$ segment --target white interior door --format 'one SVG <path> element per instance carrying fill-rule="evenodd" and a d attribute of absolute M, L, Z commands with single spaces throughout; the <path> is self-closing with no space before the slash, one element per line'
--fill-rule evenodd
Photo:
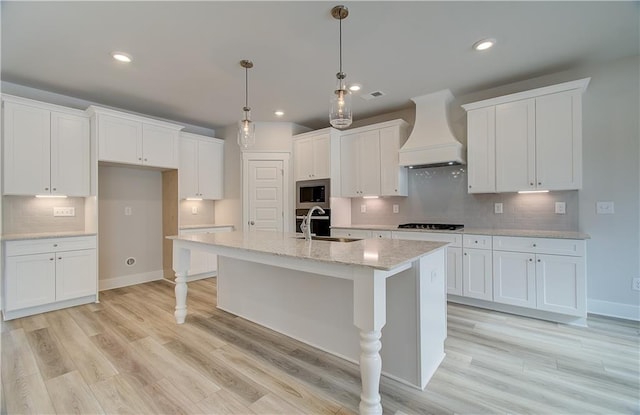
<path fill-rule="evenodd" d="M 282 232 L 284 229 L 284 196 L 283 192 L 284 188 L 284 160 L 248 160 L 248 208 L 249 218 L 248 229 L 252 231 L 257 230 L 265 230 Z"/>

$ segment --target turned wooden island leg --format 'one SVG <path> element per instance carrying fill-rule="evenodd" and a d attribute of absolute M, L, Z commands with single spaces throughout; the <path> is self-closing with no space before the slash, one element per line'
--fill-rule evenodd
<path fill-rule="evenodd" d="M 176 305 L 174 314 L 177 324 L 183 324 L 185 321 L 187 313 L 187 294 L 188 290 L 186 281 L 190 264 L 190 249 L 180 247 L 178 241 L 174 241 L 173 252 L 173 268 L 176 274 L 175 283 L 175 289 Z"/>
<path fill-rule="evenodd" d="M 381 346 L 381 330 L 386 322 L 386 282 L 387 272 L 376 270 L 362 270 L 357 272 L 354 279 L 354 323 L 360 331 L 360 356 L 359 360 L 362 386 L 361 399 L 359 409 L 360 414 L 383 414 L 379 391 L 382 363 L 380 354 Z"/>

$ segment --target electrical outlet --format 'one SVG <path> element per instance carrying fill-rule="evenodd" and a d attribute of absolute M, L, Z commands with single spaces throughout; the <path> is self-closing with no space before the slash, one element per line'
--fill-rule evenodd
<path fill-rule="evenodd" d="M 127 206 L 127 207 L 124 208 L 124 212 L 125 216 L 129 216 L 132 215 L 132 208 Z"/>
<path fill-rule="evenodd" d="M 192 206 L 191 211 L 191 212 L 193 215 L 197 215 L 198 213 L 198 207 L 196 206 Z"/>
<path fill-rule="evenodd" d="M 73 207 L 54 207 L 53 210 L 53 216 L 56 217 L 70 217 L 75 216 L 75 208 Z"/>
<path fill-rule="evenodd" d="M 393 207 L 393 213 L 399 213 L 399 206 L 398 204 L 394 204 Z"/>
<path fill-rule="evenodd" d="M 503 212 L 503 203 L 495 203 L 494 206 L 494 213 L 497 214 L 502 214 Z"/>
<path fill-rule="evenodd" d="M 597 214 L 614 214 L 614 202 L 610 201 L 602 202 L 598 201 L 600 202 L 596 202 L 596 210 Z"/>
<path fill-rule="evenodd" d="M 636 291 L 640 291 L 640 278 L 633 278 L 632 285 L 632 289 Z"/>
<path fill-rule="evenodd" d="M 555 202 L 555 213 L 558 214 L 565 214 L 566 212 L 566 203 L 564 202 Z"/>
<path fill-rule="evenodd" d="M 360 212 L 362 213 L 366 213 L 366 205 L 364 204 L 362 204 L 360 208 Z"/>

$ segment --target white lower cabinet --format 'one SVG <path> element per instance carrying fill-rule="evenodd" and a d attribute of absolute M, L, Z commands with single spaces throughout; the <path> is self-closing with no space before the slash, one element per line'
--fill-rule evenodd
<path fill-rule="evenodd" d="M 97 297 L 97 278 L 96 239 L 94 235 L 87 237 L 54 238 L 46 239 L 10 241 L 5 242 L 4 295 L 4 316 L 5 320 L 95 301 Z"/>
<path fill-rule="evenodd" d="M 188 272 L 188 278 L 192 280 L 203 278 L 216 275 L 217 271 L 217 255 L 206 252 L 196 250 L 192 250 L 190 268 Z M 229 232 L 233 230 L 233 226 L 225 226 L 223 227 L 215 227 L 191 229 L 184 229 L 179 231 L 180 236 L 185 235 L 208 233 Z"/>
<path fill-rule="evenodd" d="M 494 247 L 500 247 L 501 250 L 494 250 L 493 256 L 494 268 L 494 301 L 501 303 L 586 318 L 586 294 L 585 241 L 577 240 L 507 237 L 494 237 Z"/>
<path fill-rule="evenodd" d="M 491 301 L 493 297 L 492 266 L 491 247 L 492 245 L 491 236 L 465 234 L 463 237 L 463 256 L 462 271 L 463 277 L 462 286 L 463 290 L 462 295 L 466 297 L 474 298 Z"/>

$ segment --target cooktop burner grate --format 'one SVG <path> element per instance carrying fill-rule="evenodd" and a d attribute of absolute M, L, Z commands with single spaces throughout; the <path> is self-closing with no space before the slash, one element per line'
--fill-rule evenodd
<path fill-rule="evenodd" d="M 437 230 L 459 230 L 464 228 L 464 225 L 458 224 L 445 224 L 423 223 L 409 223 L 398 225 L 398 228 L 403 229 L 416 229 Z"/>

